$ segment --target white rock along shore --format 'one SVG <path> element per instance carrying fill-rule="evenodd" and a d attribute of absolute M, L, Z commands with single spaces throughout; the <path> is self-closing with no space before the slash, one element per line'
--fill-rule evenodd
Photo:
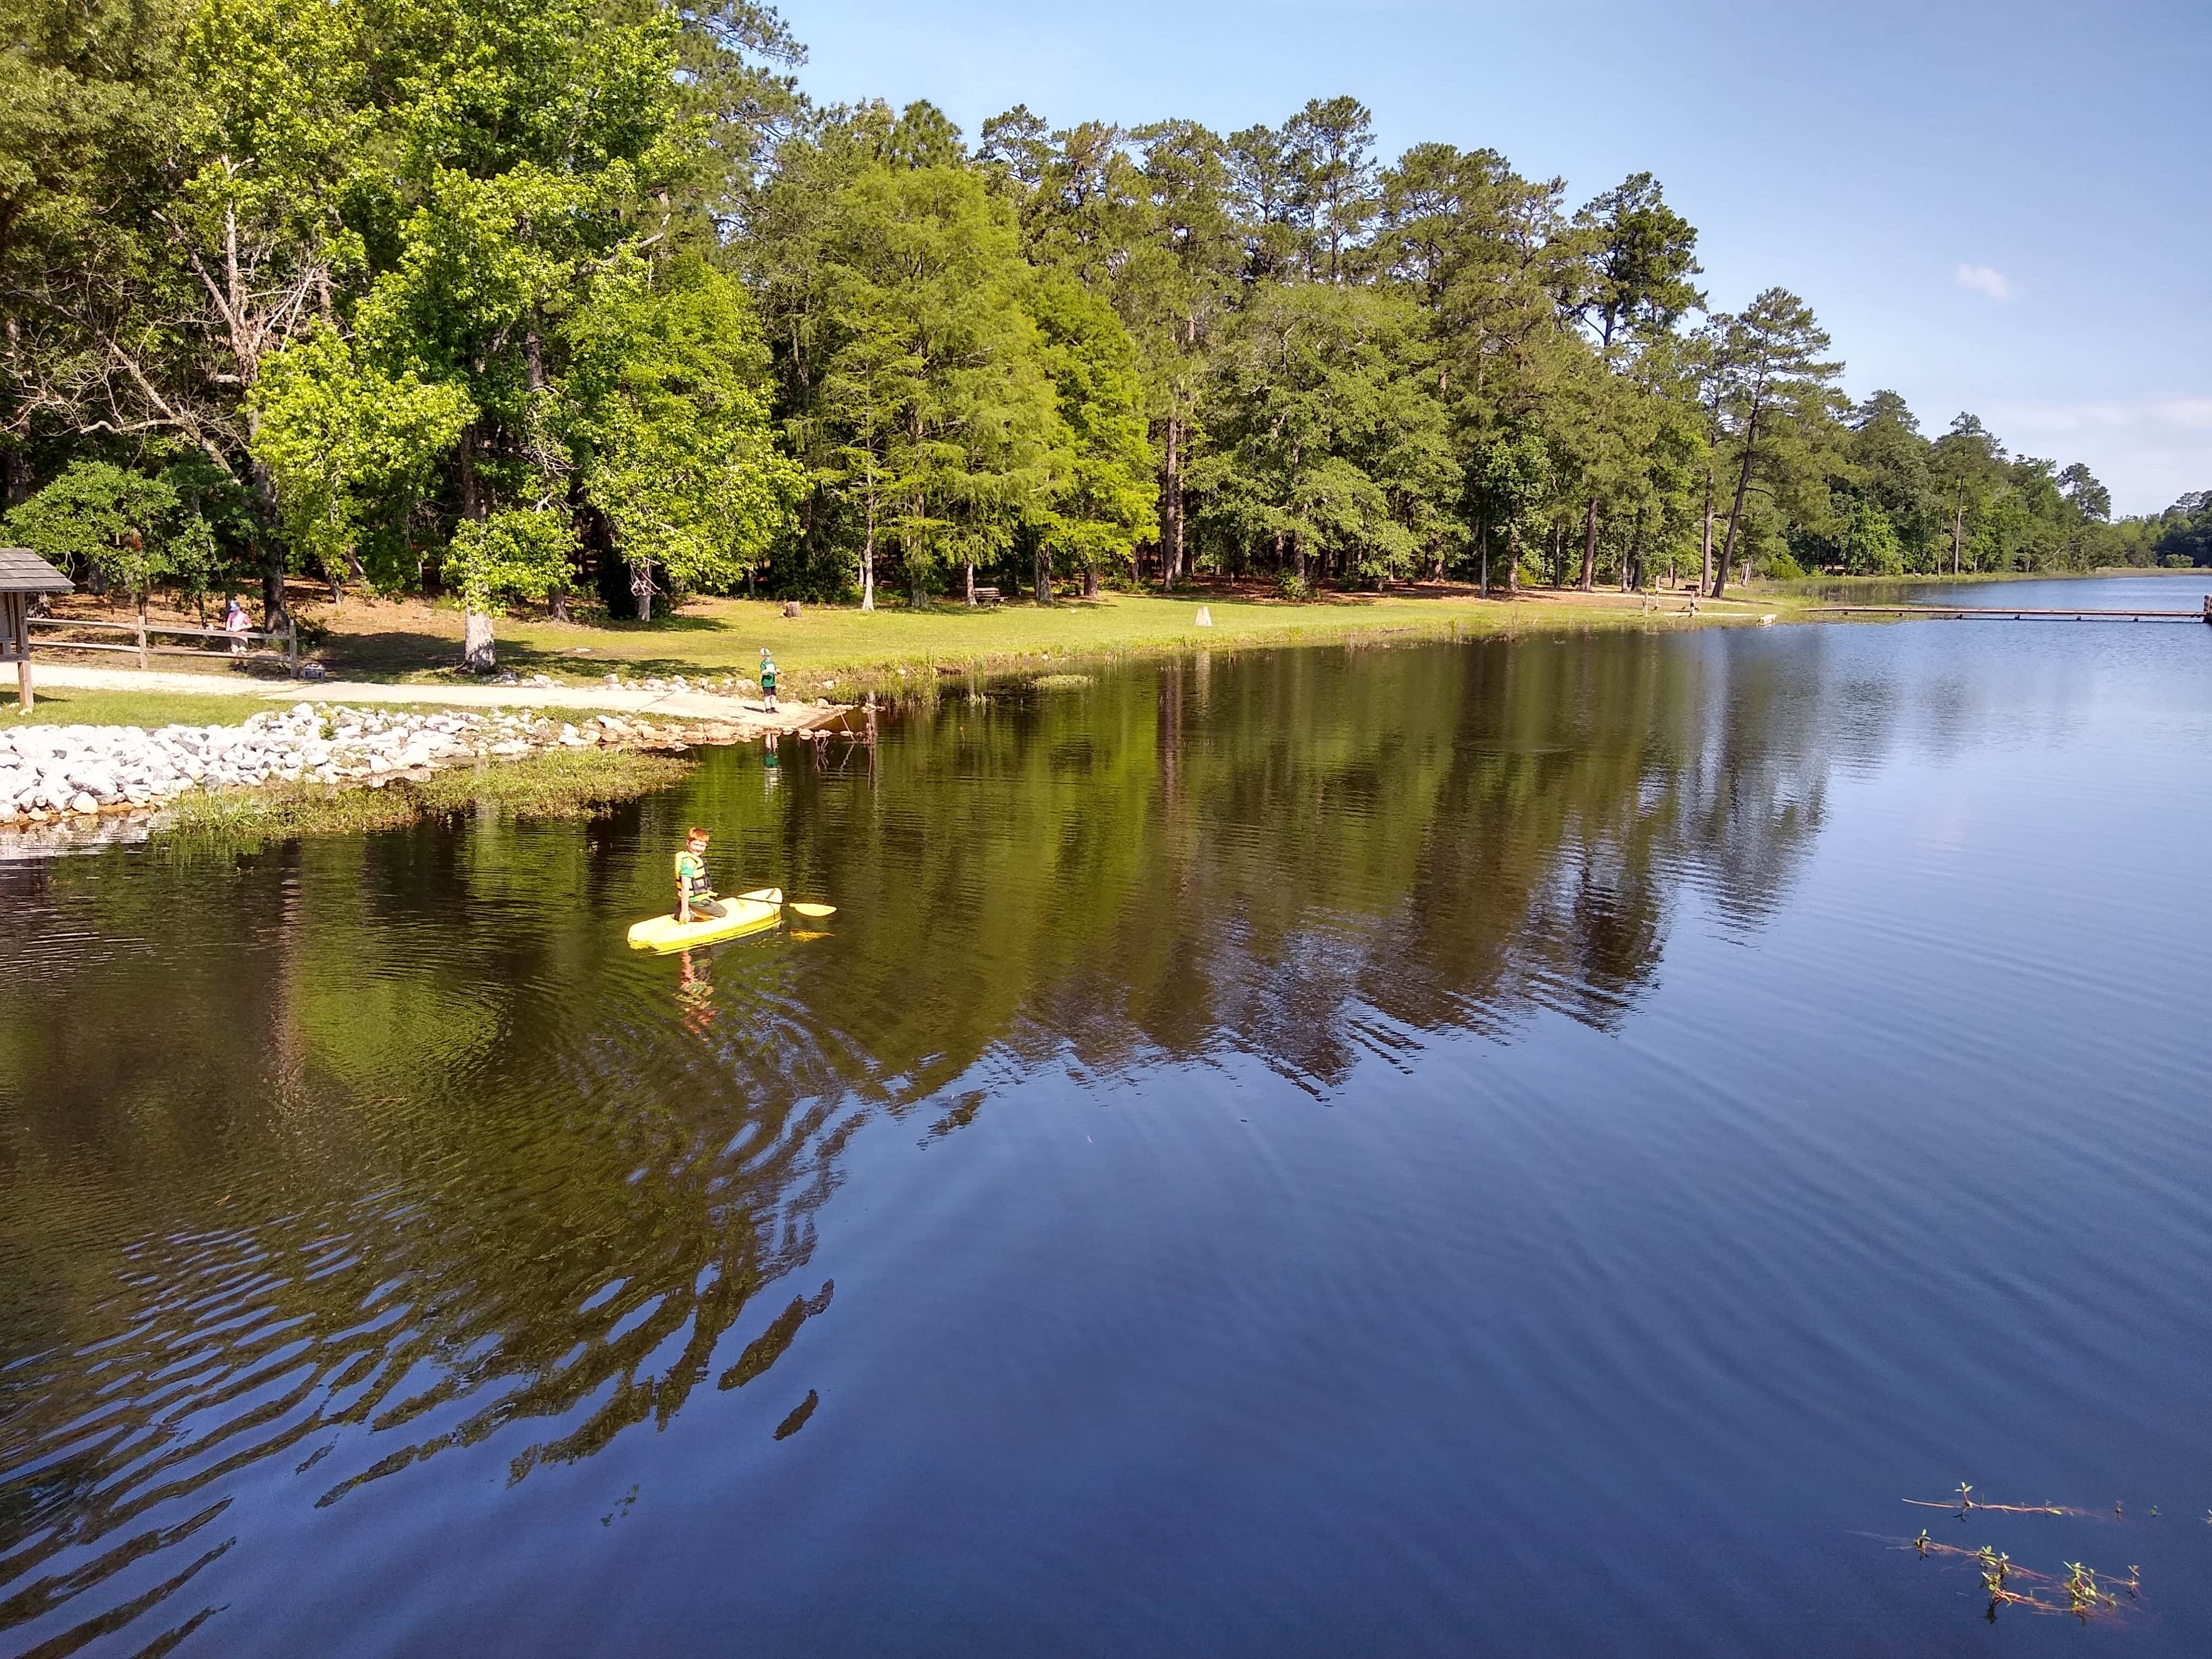
<path fill-rule="evenodd" d="M 605 714 L 582 726 L 536 714 L 502 710 L 416 712 L 299 702 L 287 711 L 255 714 L 240 725 L 170 726 L 156 730 L 113 726 L 24 726 L 0 728 L 0 827 L 21 827 L 155 809 L 191 791 L 246 788 L 282 781 L 376 787 L 395 777 L 562 748 L 685 746 L 692 743 L 738 741 L 751 734 L 734 729 L 658 725 Z"/>

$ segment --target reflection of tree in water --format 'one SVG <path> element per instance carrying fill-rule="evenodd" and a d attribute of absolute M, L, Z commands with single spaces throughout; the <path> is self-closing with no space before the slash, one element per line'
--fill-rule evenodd
<path fill-rule="evenodd" d="M 331 1504 L 382 1474 L 517 1430 L 509 1474 L 591 1455 L 629 1425 L 674 1415 L 756 1292 L 801 1268 L 814 1247 L 813 1212 L 835 1185 L 841 1146 L 867 1111 L 902 1098 L 811 1040 L 811 1024 L 773 974 L 739 987 L 702 1046 L 659 975 L 641 979 L 556 925 L 519 944 L 489 934 L 516 877 L 574 891 L 561 869 L 504 867 L 485 883 L 416 840 L 336 845 L 210 877 L 215 892 L 169 891 L 173 927 L 222 973 L 173 975 L 131 949 L 68 978 L 72 1006 L 167 1015 L 164 1050 L 82 1070 L 33 1062 L 51 1091 L 37 1121 L 10 1135 L 3 1259 L 49 1272 L 6 1289 L 0 1462 L 0 1631 L 67 1619 L 76 1601 L 128 1605 L 149 1553 L 191 1573 L 221 1556 L 230 1478 L 283 1457 Z M 734 1389 L 761 1377 L 830 1297 L 827 1287 L 786 1308 L 714 1382 Z M 76 1237 L 86 1161 L 96 1183 L 152 1209 L 102 1219 L 144 1230 L 125 1242 Z M 9 1042 L 71 1050 L 80 1019 L 10 1022 Z M 229 1186 L 263 1185 L 270 1165 L 290 1192 L 228 1226 Z M 289 1009 L 282 1033 L 246 1017 Z"/>
<path fill-rule="evenodd" d="M 1825 766 L 1818 687 L 1746 653 L 1688 641 L 1623 639 L 1175 662 L 1046 701 L 953 702 L 892 729 L 872 769 L 794 769 L 764 798 L 749 754 L 721 756 L 685 791 L 588 826 L 430 828 L 185 870 L 105 860 L 93 884 L 63 873 L 27 905 L 100 948 L 7 965 L 26 992 L 0 1014 L 0 1085 L 35 1107 L 0 1128 L 0 1626 L 41 1641 L 100 1620 L 184 1623 L 191 1576 L 220 1556 L 234 1477 L 284 1458 L 325 1504 L 451 1449 L 501 1442 L 512 1480 L 673 1416 L 702 1385 L 748 1387 L 775 1366 L 832 1295 L 800 1280 L 848 1140 L 869 1117 L 926 1105 L 928 1146 L 971 1121 L 999 1089 L 1069 1059 L 1094 1075 L 1233 1048 L 1323 1094 L 1368 1055 L 1413 1066 L 1422 1033 L 1461 1029 L 1504 1036 L 1538 1007 L 1611 1026 L 1649 985 L 1685 883 L 1739 926 L 1771 908 L 1819 823 Z M 731 949 L 684 967 L 630 957 L 618 923 L 660 899 L 661 851 L 691 818 L 726 827 L 724 863 L 840 903 L 834 939 Z"/>
<path fill-rule="evenodd" d="M 1285 653 L 1218 664 L 1194 659 L 1041 704 L 951 708 L 887 754 L 883 799 L 827 793 L 786 825 L 786 854 L 854 899 L 852 927 L 869 934 L 865 969 L 902 1042 L 934 1042 L 964 1060 L 1004 1047 L 1033 1062 L 1062 1048 L 1091 1069 L 1110 1072 L 1151 1053 L 1183 1058 L 1227 1045 L 1325 1091 L 1378 1044 L 1376 1018 L 1418 1030 L 1472 1028 L 1502 1034 L 1536 1006 L 1605 1026 L 1622 1018 L 1652 978 L 1676 896 L 1689 883 L 1729 919 L 1753 920 L 1771 904 L 1819 823 L 1822 727 L 1777 703 L 1806 690 L 1778 676 L 1729 675 L 1729 659 L 1675 641 L 1622 638 L 1443 651 Z"/>

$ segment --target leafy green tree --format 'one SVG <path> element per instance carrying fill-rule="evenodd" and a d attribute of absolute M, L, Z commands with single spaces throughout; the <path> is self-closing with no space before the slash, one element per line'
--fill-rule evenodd
<path fill-rule="evenodd" d="M 1498 433 L 1480 447 L 1470 471 L 1473 492 L 1480 514 L 1482 532 L 1480 586 L 1486 595 L 1492 589 L 1490 532 L 1504 532 L 1509 591 L 1518 591 L 1523 533 L 1555 488 L 1550 449 L 1538 433 L 1523 429 Z"/>
<path fill-rule="evenodd" d="M 627 258 L 601 276 L 592 298 L 566 326 L 565 339 L 573 358 L 565 392 L 580 458 L 581 494 L 611 526 L 616 550 L 629 565 L 641 620 L 650 619 L 653 571 L 660 570 L 677 591 L 732 586 L 757 568 L 787 524 L 804 481 L 799 469 L 774 443 L 767 350 L 749 301 L 734 280 L 689 256 L 657 272 L 641 258 Z"/>
<path fill-rule="evenodd" d="M 318 561 L 337 592 L 346 574 L 392 589 L 412 574 L 407 556 L 406 520 L 430 488 L 434 465 L 455 443 L 477 413 L 459 386 L 424 380 L 411 368 L 392 376 L 364 358 L 334 327 L 325 324 L 270 357 L 252 398 L 258 419 L 252 453 L 267 472 L 294 554 Z"/>
<path fill-rule="evenodd" d="M 1789 464 L 1802 460 L 1820 422 L 1832 418 L 1838 397 L 1833 386 L 1842 365 L 1823 359 L 1831 342 L 1802 299 L 1784 289 L 1773 288 L 1762 292 L 1744 312 L 1730 320 L 1723 340 L 1723 406 L 1737 464 L 1737 477 L 1723 550 L 1710 590 L 1716 598 L 1723 593 L 1746 516 L 1745 508 L 1754 476 L 1762 465 L 1787 480 L 1803 473 Z"/>
<path fill-rule="evenodd" d="M 1409 574 L 1437 534 L 1461 485 L 1420 316 L 1411 301 L 1373 288 L 1299 282 L 1266 289 L 1247 305 L 1215 384 L 1216 410 L 1208 421 L 1224 443 L 1208 473 L 1211 508 L 1233 536 L 1268 544 L 1273 564 L 1301 588 L 1317 574 L 1363 580 Z"/>
<path fill-rule="evenodd" d="M 2191 556 L 2202 508 L 2112 525 L 2109 494 L 2085 468 L 2009 456 L 1971 419 L 1930 445 L 1894 392 L 1876 392 L 1841 428 L 1826 339 L 1802 301 L 1778 289 L 1694 331 L 1697 233 L 1641 172 L 1568 216 L 1561 180 L 1521 176 L 1496 152 L 1421 143 L 1382 167 L 1365 106 L 1340 96 L 1224 137 L 1190 120 L 1053 126 L 1021 105 L 985 123 L 975 155 L 934 105 L 811 106 L 794 81 L 799 46 L 758 0 L 604 5 L 575 0 L 0 0 L 0 492 L 11 505 L 83 462 L 173 487 L 161 556 L 187 592 L 254 568 L 273 618 L 291 568 L 398 587 L 441 572 L 465 605 L 465 655 L 488 665 L 496 606 L 542 598 L 560 615 L 581 566 L 649 596 L 753 580 L 874 599 L 882 556 L 894 554 L 911 599 L 991 568 L 1049 598 L 1054 568 L 1097 582 L 1143 568 L 1148 545 L 1167 584 L 1201 564 L 1272 563 L 1293 584 L 1441 574 L 1468 549 L 1479 568 L 1548 533 L 1554 580 L 1637 582 L 1695 543 L 1714 593 L 1740 568 L 1930 567 L 2032 568 Z"/>
<path fill-rule="evenodd" d="M 179 501 L 175 489 L 165 480 L 100 461 L 76 461 L 33 496 L 8 513 L 4 523 L 9 537 L 58 566 L 76 572 L 100 591 L 113 586 L 140 596 L 170 570 L 167 545 Z"/>
<path fill-rule="evenodd" d="M 1852 500 L 1846 512 L 1838 539 L 1842 566 L 1848 574 L 1865 575 L 1895 575 L 1905 569 L 1904 549 L 1895 529 L 1881 503 L 1866 496 Z"/>
<path fill-rule="evenodd" d="M 2110 521 L 2112 502 L 2109 489 L 2102 484 L 2087 465 L 2077 462 L 2069 465 L 2057 476 L 2059 489 L 2065 500 L 2085 520 L 2099 523 Z"/>
<path fill-rule="evenodd" d="M 1370 112 L 1354 98 L 1341 95 L 1326 100 L 1313 100 L 1285 123 L 1281 131 L 1282 155 L 1293 184 L 1288 203 L 1289 218 L 1302 240 L 1306 277 L 1334 283 L 1349 279 L 1378 204 Z"/>
<path fill-rule="evenodd" d="M 1301 237 L 1298 224 L 1301 178 L 1291 141 L 1281 132 L 1260 124 L 1229 135 L 1224 150 L 1229 177 L 1229 199 L 1243 246 L 1243 275 L 1248 281 L 1262 284 L 1301 269 Z"/>
<path fill-rule="evenodd" d="M 1084 573 L 1087 593 L 1095 594 L 1102 570 L 1127 571 L 1137 544 L 1158 534 L 1158 526 L 1141 367 L 1134 343 L 1107 302 L 1069 279 L 1042 276 L 1030 289 L 1029 303 L 1041 335 L 1042 364 L 1054 387 L 1066 458 L 1032 519 L 1043 574 L 1037 591 L 1049 591 L 1049 561 L 1060 559 Z"/>
<path fill-rule="evenodd" d="M 776 250 L 776 262 L 791 275 L 768 286 L 769 337 L 784 368 L 788 431 L 825 501 L 816 503 L 816 525 L 832 519 L 847 527 L 864 611 L 874 609 L 878 553 L 886 544 L 896 547 L 917 604 L 941 559 L 971 562 L 979 550 L 1011 546 L 1011 531 L 1039 501 L 1051 477 L 1048 455 L 1064 440 L 1055 388 L 1044 367 L 1012 209 L 974 167 L 870 159 L 785 222 L 804 246 Z"/>
<path fill-rule="evenodd" d="M 1135 297 L 1120 308 L 1146 359 L 1159 456 L 1160 575 L 1171 588 L 1189 568 L 1188 478 L 1204 434 L 1200 421 L 1215 355 L 1239 292 L 1243 244 L 1231 211 L 1229 152 L 1219 137 L 1195 122 L 1172 119 L 1141 130 L 1143 183 L 1152 210 L 1146 245 L 1128 261 L 1131 276 L 1121 291 Z"/>
<path fill-rule="evenodd" d="M 116 307 L 139 283 L 148 258 L 149 213 L 163 204 L 160 162 L 174 147 L 175 112 L 183 97 L 176 63 L 187 9 L 145 0 L 0 0 L 0 510 L 20 504 L 31 492 L 41 458 L 67 455 L 72 441 L 111 439 L 119 423 L 103 374 L 102 338 L 116 331 Z"/>
<path fill-rule="evenodd" d="M 418 1 L 394 15 L 390 71 L 407 97 L 391 114 L 399 188 L 386 252 L 353 320 L 362 356 L 395 379 L 406 373 L 460 390 L 474 414 L 454 441 L 444 501 L 459 522 L 501 526 L 459 537 L 444 564 L 465 602 L 465 659 L 480 668 L 493 661 L 490 604 L 520 597 L 516 584 L 544 577 L 536 593 L 558 601 L 569 580 L 574 539 L 556 538 L 575 465 L 558 431 L 564 323 L 606 271 L 680 228 L 668 192 L 694 168 L 698 132 L 687 122 L 678 70 L 680 21 L 664 10 L 611 19 L 580 0 L 555 0 L 520 11 L 495 0 Z"/>
<path fill-rule="evenodd" d="M 502 507 L 480 518 L 464 519 L 454 529 L 441 565 L 445 580 L 463 599 L 469 623 L 464 643 L 464 665 L 479 673 L 496 666 L 489 617 L 507 604 L 543 594 L 565 577 L 575 540 L 570 516 L 564 509 L 549 503 Z"/>
<path fill-rule="evenodd" d="M 356 7 L 306 0 L 204 0 L 186 12 L 179 36 L 169 142 L 136 258 L 116 271 L 119 289 L 87 315 L 87 343 L 99 365 L 80 395 L 101 429 L 188 443 L 240 483 L 252 502 L 266 613 L 272 622 L 283 617 L 285 556 L 272 484 L 251 450 L 258 416 L 251 395 L 268 360 L 334 309 L 337 288 L 363 259 L 363 243 L 344 216 L 364 187 L 364 169 L 374 155 L 363 21 Z"/>
<path fill-rule="evenodd" d="M 1900 558 L 1914 568 L 1926 568 L 1940 514 L 1929 465 L 1929 445 L 1901 395 L 1883 389 L 1872 394 L 1854 410 L 1844 452 L 1851 474 L 1847 493 L 1877 507 L 1899 540 Z"/>
<path fill-rule="evenodd" d="M 1575 226 L 1583 238 L 1588 270 L 1586 283 L 1573 301 L 1574 310 L 1595 327 L 1601 350 L 1609 354 L 1622 329 L 1650 337 L 1670 330 L 1682 316 L 1703 305 L 1704 296 L 1689 280 L 1701 271 L 1694 256 L 1697 230 L 1664 203 L 1662 188 L 1650 173 L 1632 173 L 1622 184 L 1593 199 L 1575 215 Z"/>
<path fill-rule="evenodd" d="M 775 149 L 804 119 L 807 105 L 793 71 L 805 62 L 805 52 L 773 9 L 745 0 L 708 0 L 672 8 L 681 27 L 677 46 L 678 95 L 684 118 L 704 140 L 689 151 L 690 167 L 669 180 L 675 191 L 690 198 L 714 228 L 716 240 L 740 235 Z"/>
<path fill-rule="evenodd" d="M 1952 574 L 1961 574 L 1969 522 L 1978 527 L 2003 486 L 2004 451 L 1978 418 L 1967 412 L 1956 416 L 1949 431 L 1931 447 L 1929 472 L 1949 532 Z"/>
<path fill-rule="evenodd" d="M 2149 550 L 2160 564 L 2212 566 L 2212 490 L 2186 494 L 2155 521 L 2157 533 Z"/>

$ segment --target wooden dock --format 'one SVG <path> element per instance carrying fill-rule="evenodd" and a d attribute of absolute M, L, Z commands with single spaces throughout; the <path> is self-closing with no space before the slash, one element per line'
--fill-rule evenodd
<path fill-rule="evenodd" d="M 2201 610 L 2131 610 L 2094 608 L 2056 608 L 1906 605 L 1832 605 L 1811 607 L 1807 614 L 1813 616 L 1881 616 L 1941 619 L 2113 621 L 2119 622 L 2191 623 L 2212 625 L 2212 594 L 2208 594 Z"/>

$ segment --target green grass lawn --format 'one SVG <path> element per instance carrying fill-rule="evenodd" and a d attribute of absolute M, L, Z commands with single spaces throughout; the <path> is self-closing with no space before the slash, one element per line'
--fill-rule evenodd
<path fill-rule="evenodd" d="M 33 708 L 23 712 L 11 675 L 0 698 L 0 726 L 44 725 L 127 725 L 154 728 L 173 724 L 198 726 L 240 724 L 250 714 L 285 707 L 253 696 L 205 695 L 37 687 Z"/>
<path fill-rule="evenodd" d="M 762 646 L 774 649 L 787 695 L 848 699 L 871 690 L 894 696 L 935 683 L 939 674 L 1049 673 L 1112 658 L 1204 647 L 1216 650 L 1659 625 L 1633 594 L 1557 595 L 1537 588 L 1516 601 L 1484 600 L 1461 590 L 1338 597 L 1298 605 L 1201 591 L 1183 595 L 1109 594 L 1043 607 L 1018 601 L 994 608 L 890 606 L 872 614 L 841 605 L 806 605 L 798 618 L 785 617 L 780 602 L 705 599 L 652 624 L 595 619 L 562 623 L 541 617 L 501 617 L 495 627 L 501 667 L 586 684 L 618 671 L 625 679 L 681 675 L 696 681 L 757 674 Z M 477 684 L 456 669 L 462 621 L 459 610 L 414 602 L 366 603 L 357 599 L 326 618 L 313 651 L 335 678 Z M 18 710 L 11 680 L 0 681 L 0 724 L 228 725 L 297 700 L 329 701 L 314 682 L 242 681 L 240 692 L 204 695 L 43 688 L 27 716 Z M 1797 612 L 1814 596 L 1756 592 L 1723 602 L 1701 601 L 1701 621 Z M 1682 610 L 1687 596 L 1669 592 L 1657 602 L 1670 612 Z M 1210 612 L 1211 626 L 1196 625 L 1201 605 Z M 553 718 L 589 718 L 546 708 Z"/>
<path fill-rule="evenodd" d="M 954 605 L 862 612 L 851 606 L 806 605 L 798 618 L 785 617 L 779 602 L 704 599 L 653 624 L 501 618 L 495 629 L 502 667 L 573 677 L 756 674 L 762 647 L 772 647 L 790 692 L 811 694 L 897 688 L 901 672 L 1020 672 L 1065 662 L 1200 647 L 1227 649 L 1332 642 L 1365 637 L 1427 637 L 1638 625 L 1648 621 L 1636 596 L 1613 593 L 1568 599 L 1533 594 L 1516 603 L 1456 594 L 1392 593 L 1297 605 L 1194 592 L 1188 596 L 1110 594 L 1044 607 L 1018 602 L 985 610 Z M 438 678 L 458 653 L 459 616 L 415 606 L 407 618 L 378 628 L 368 616 L 334 630 L 316 652 L 337 677 Z M 1702 602 L 1704 617 L 1748 614 L 1802 605 L 1763 594 L 1730 603 Z M 1196 625 L 1201 604 L 1211 612 L 1212 626 Z M 1684 599 L 1670 593 L 1664 603 L 1679 609 Z"/>
<path fill-rule="evenodd" d="M 237 725 L 256 713 L 282 712 L 300 701 L 325 705 L 332 702 L 315 683 L 272 682 L 270 688 L 288 693 L 275 702 L 264 696 L 88 690 L 65 687 L 36 688 L 34 705 L 27 716 L 17 707 L 19 700 L 11 681 L 0 701 L 0 729 L 20 725 L 118 725 L 155 729 L 167 726 Z M 412 702 L 405 704 L 368 705 L 395 715 L 460 714 L 483 716 L 493 712 L 489 708 Z M 507 711 L 544 720 L 585 725 L 604 710 L 518 706 Z M 625 718 L 651 721 L 651 716 L 631 715 Z"/>

